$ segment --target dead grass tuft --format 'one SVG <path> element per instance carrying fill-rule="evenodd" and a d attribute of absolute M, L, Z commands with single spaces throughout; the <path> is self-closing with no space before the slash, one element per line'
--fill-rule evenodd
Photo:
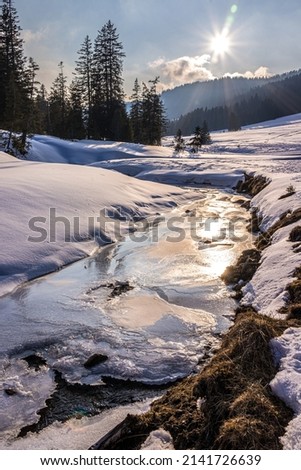
<path fill-rule="evenodd" d="M 239 282 L 238 288 L 241 289 L 245 284 L 251 280 L 257 269 L 259 265 L 261 256 L 260 252 L 256 249 L 249 249 L 244 251 L 243 251 L 235 265 L 228 266 L 224 272 L 221 277 L 224 282 L 228 285 L 237 285 Z"/>
<path fill-rule="evenodd" d="M 243 182 L 239 182 L 238 186 L 236 187 L 236 191 L 240 193 L 247 193 L 251 195 L 251 196 L 255 196 L 257 194 L 269 184 L 270 182 L 267 178 L 261 175 L 254 176 L 252 175 L 245 174 L 244 176 L 244 180 Z"/>
<path fill-rule="evenodd" d="M 281 448 L 276 435 L 273 425 L 271 424 L 263 418 L 255 418 L 247 416 L 237 416 L 239 417 L 231 418 L 224 422 L 220 429 L 219 434 L 214 445 L 214 449 L 237 450 L 257 450 L 272 449 L 276 450 Z"/>
<path fill-rule="evenodd" d="M 301 303 L 297 303 L 299 304 L 293 304 L 288 307 L 287 314 L 287 319 L 295 319 L 300 321 L 301 319 Z"/>
<path fill-rule="evenodd" d="M 293 212 L 288 211 L 284 213 L 276 223 L 269 229 L 264 233 L 260 234 L 255 244 L 257 249 L 262 250 L 270 244 L 273 234 L 279 229 L 294 223 L 298 222 L 301 218 L 301 207 Z"/>
<path fill-rule="evenodd" d="M 289 241 L 293 242 L 297 242 L 301 241 L 301 226 L 295 226 L 290 233 L 289 237 Z"/>
<path fill-rule="evenodd" d="M 287 287 L 287 289 L 289 293 L 291 302 L 294 303 L 301 303 L 301 279 L 298 279 L 291 282 Z"/>

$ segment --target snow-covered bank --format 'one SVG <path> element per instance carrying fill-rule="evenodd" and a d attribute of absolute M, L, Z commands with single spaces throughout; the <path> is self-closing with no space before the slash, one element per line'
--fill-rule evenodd
<path fill-rule="evenodd" d="M 95 162 L 105 160 L 112 160 L 126 158 L 142 158 L 171 157 L 173 153 L 172 149 L 162 147 L 150 146 L 129 143 L 106 141 L 95 141 L 91 140 L 69 141 L 49 136 L 35 135 L 30 141 L 31 145 L 28 157 L 29 160 L 53 163 L 66 163 L 86 165 Z"/>
<path fill-rule="evenodd" d="M 184 198 L 185 192 L 178 188 L 140 181 L 107 170 L 89 167 L 20 161 L 0 152 L 0 192 L 2 204 L 0 235 L 3 248 L 0 255 L 0 291 L 2 295 L 27 280 L 55 270 L 62 266 L 88 255 L 101 244 L 114 240 L 114 230 L 108 226 L 108 220 L 101 211 L 107 210 L 109 216 L 114 216 L 114 211 L 121 212 L 130 216 L 137 215 L 142 217 L 169 209 Z"/>
<path fill-rule="evenodd" d="M 277 230 L 273 235 L 270 241 L 270 244 L 263 252 L 260 266 L 251 281 L 247 284 L 243 290 L 243 304 L 252 305 L 257 312 L 276 318 L 284 318 L 279 311 L 286 303 L 288 299 L 287 285 L 292 281 L 294 271 L 300 264 L 300 253 L 295 250 L 294 243 L 288 240 L 290 233 L 294 227 L 300 225 L 297 221 Z M 299 173 L 297 174 L 283 175 L 270 175 L 270 184 L 252 199 L 252 207 L 257 213 L 260 223 L 260 228 L 262 232 L 266 232 L 270 228 L 284 216 L 288 222 L 291 214 L 301 208 L 301 177 Z M 291 185 L 294 191 L 291 195 L 288 190 Z"/>
<path fill-rule="evenodd" d="M 301 450 L 301 385 L 300 381 L 301 365 L 301 328 L 288 328 L 281 337 L 272 340 L 272 348 L 279 367 L 279 371 L 271 383 L 271 387 L 274 393 L 280 397 L 295 413 L 295 418 L 289 424 L 285 434 L 281 439 L 282 444 L 284 449 L 291 450 Z"/>

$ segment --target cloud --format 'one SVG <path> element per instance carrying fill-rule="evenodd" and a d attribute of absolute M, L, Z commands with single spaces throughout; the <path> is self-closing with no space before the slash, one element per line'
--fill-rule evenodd
<path fill-rule="evenodd" d="M 160 77 L 162 84 L 164 88 L 171 88 L 182 84 L 195 82 L 196 81 L 202 81 L 211 80 L 215 78 L 211 71 L 206 66 L 210 64 L 211 58 L 209 54 L 203 54 L 205 55 L 192 57 L 186 56 L 181 57 L 168 61 L 163 58 L 160 58 L 148 64 L 151 69 L 156 71 Z"/>
<path fill-rule="evenodd" d="M 48 36 L 49 30 L 48 26 L 44 28 L 37 31 L 29 30 L 31 29 L 26 29 L 22 31 L 22 36 L 26 44 L 32 43 L 40 41 Z"/>
<path fill-rule="evenodd" d="M 236 72 L 232 73 L 228 73 L 224 74 L 224 77 L 237 78 L 235 77 L 255 78 L 266 78 L 271 76 L 272 75 L 269 71 L 269 68 L 265 66 L 260 66 L 255 72 L 247 71 L 243 73 Z"/>

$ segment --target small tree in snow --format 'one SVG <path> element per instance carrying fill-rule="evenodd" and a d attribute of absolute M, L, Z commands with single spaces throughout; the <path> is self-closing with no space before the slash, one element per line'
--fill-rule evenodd
<path fill-rule="evenodd" d="M 194 153 L 198 153 L 198 152 L 202 145 L 202 130 L 199 125 L 195 128 L 195 132 L 193 137 L 190 141 L 189 144 L 191 147 L 191 152 Z"/>
<path fill-rule="evenodd" d="M 185 144 L 184 140 L 182 136 L 182 133 L 180 129 L 178 129 L 177 133 L 174 139 L 174 149 L 176 153 L 180 153 L 181 151 L 185 150 Z"/>

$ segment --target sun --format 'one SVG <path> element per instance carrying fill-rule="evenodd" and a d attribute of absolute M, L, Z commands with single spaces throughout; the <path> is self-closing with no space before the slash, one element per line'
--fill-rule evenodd
<path fill-rule="evenodd" d="M 222 56 L 229 52 L 230 48 L 230 40 L 228 35 L 224 32 L 216 34 L 212 39 L 211 42 L 211 49 L 213 52 L 215 56 Z"/>

